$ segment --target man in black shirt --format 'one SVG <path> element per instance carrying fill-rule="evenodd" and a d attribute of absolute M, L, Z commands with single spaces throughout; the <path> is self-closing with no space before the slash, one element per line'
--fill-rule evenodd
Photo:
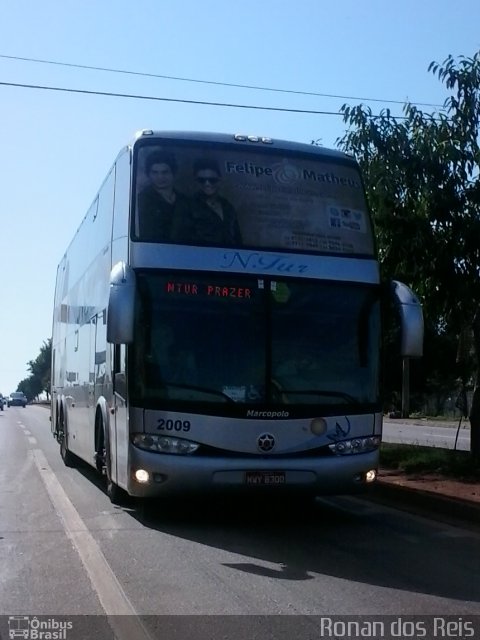
<path fill-rule="evenodd" d="M 154 151 L 146 158 L 146 173 L 150 182 L 138 195 L 138 204 L 139 240 L 147 242 L 176 242 L 181 243 L 189 241 L 191 232 L 190 217 L 190 208 L 188 199 L 174 189 L 174 179 L 177 167 L 174 155 L 160 151 Z"/>

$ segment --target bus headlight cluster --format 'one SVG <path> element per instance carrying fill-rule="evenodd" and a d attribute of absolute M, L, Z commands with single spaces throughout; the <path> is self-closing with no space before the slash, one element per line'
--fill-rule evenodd
<path fill-rule="evenodd" d="M 184 455 L 191 454 L 198 450 L 199 444 L 179 438 L 166 436 L 162 436 L 150 434 L 139 434 L 134 435 L 132 440 L 134 445 L 142 449 L 149 451 L 161 453 L 166 453 Z"/>
<path fill-rule="evenodd" d="M 329 445 L 329 449 L 336 455 L 349 455 L 368 452 L 376 449 L 380 446 L 381 440 L 380 436 L 371 436 L 367 437 L 363 437 L 337 442 Z"/>

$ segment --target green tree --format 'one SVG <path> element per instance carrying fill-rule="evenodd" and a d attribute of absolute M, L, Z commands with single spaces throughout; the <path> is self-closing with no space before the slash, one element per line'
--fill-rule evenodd
<path fill-rule="evenodd" d="M 29 401 L 34 400 L 42 391 L 41 383 L 38 379 L 33 376 L 28 377 L 30 378 L 26 378 L 19 383 L 17 390 L 23 392 Z"/>
<path fill-rule="evenodd" d="M 50 391 L 51 358 L 51 338 L 48 341 L 44 342 L 36 359 L 28 363 L 28 366 L 34 378 L 39 381 L 41 388 L 39 393 L 46 392 L 48 398 Z"/>
<path fill-rule="evenodd" d="M 425 113 L 409 102 L 404 104 L 404 118 L 393 117 L 387 108 L 376 118 L 365 105 L 343 107 L 344 120 L 350 127 L 338 142 L 341 148 L 354 155 L 360 162 L 377 233 L 383 277 L 402 279 L 416 290 L 424 304 L 428 335 L 442 339 L 446 336 L 459 336 L 469 330 L 474 332 L 477 358 L 474 397 L 470 413 L 472 454 L 480 459 L 480 312 L 480 208 L 480 156 L 479 137 L 480 115 L 480 51 L 472 57 L 448 58 L 441 64 L 433 62 L 428 69 L 443 83 L 450 94 L 441 112 Z M 465 381 L 469 372 L 464 369 L 457 372 Z M 455 361 L 447 364 L 454 372 Z"/>
<path fill-rule="evenodd" d="M 47 393 L 47 399 L 50 392 L 51 352 L 51 338 L 48 341 L 44 342 L 36 359 L 28 362 L 27 365 L 31 373 L 29 377 L 20 382 L 17 390 L 23 392 L 31 401 L 43 392 Z"/>

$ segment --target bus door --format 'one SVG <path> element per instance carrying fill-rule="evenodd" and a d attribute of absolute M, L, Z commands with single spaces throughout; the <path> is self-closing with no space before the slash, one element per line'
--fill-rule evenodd
<path fill-rule="evenodd" d="M 97 359 L 96 350 L 96 329 L 98 322 L 98 316 L 95 316 L 90 319 L 89 326 L 90 335 L 89 338 L 89 367 L 88 390 L 88 399 L 87 403 L 88 413 L 88 425 L 94 425 L 97 394 L 97 370 L 96 363 Z M 89 428 L 88 433 L 93 432 Z M 91 442 L 89 442 L 89 447 L 91 447 Z"/>
<path fill-rule="evenodd" d="M 112 479 L 121 486 L 126 486 L 127 480 L 128 449 L 129 437 L 128 429 L 127 404 L 126 363 L 126 344 L 113 345 L 114 353 L 114 366 L 113 385 L 114 389 L 113 398 L 114 418 L 111 422 L 110 428 L 112 439 L 111 445 L 112 465 Z"/>

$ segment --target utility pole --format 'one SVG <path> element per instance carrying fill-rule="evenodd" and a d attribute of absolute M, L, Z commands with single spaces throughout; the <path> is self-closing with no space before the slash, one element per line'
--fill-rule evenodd
<path fill-rule="evenodd" d="M 408 418 L 410 410 L 410 357 L 403 357 L 402 362 L 402 407 L 401 411 L 402 415 L 402 418 Z"/>
<path fill-rule="evenodd" d="M 478 311 L 475 316 L 473 324 L 474 341 L 476 361 L 477 367 L 476 380 L 469 417 L 470 423 L 470 449 L 472 458 L 480 463 L 480 311 Z"/>

